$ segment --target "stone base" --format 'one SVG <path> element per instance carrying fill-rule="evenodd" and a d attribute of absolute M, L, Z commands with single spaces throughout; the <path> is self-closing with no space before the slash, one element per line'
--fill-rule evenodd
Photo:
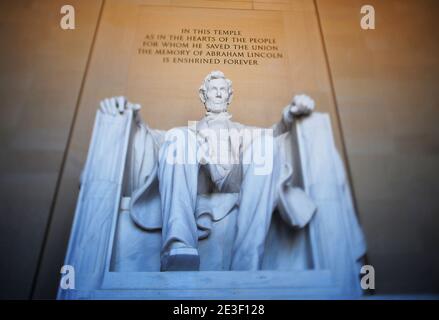
<path fill-rule="evenodd" d="M 330 271 L 299 271 L 295 272 L 271 271 L 243 271 L 207 272 L 173 272 L 123 273 L 110 272 L 105 275 L 101 289 L 95 290 L 60 290 L 58 298 L 65 299 L 198 299 L 287 299 L 359 299 L 359 295 L 343 292 L 333 283 Z M 88 279 L 79 279 L 77 281 L 77 287 L 85 288 Z"/>

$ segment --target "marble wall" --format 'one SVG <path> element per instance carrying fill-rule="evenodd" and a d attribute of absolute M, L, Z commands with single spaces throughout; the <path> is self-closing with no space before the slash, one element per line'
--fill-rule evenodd
<path fill-rule="evenodd" d="M 366 1 L 376 8 L 376 30 L 365 31 L 359 28 L 359 8 L 365 2 L 358 0 L 317 0 L 337 101 L 360 217 L 364 227 L 369 247 L 369 262 L 376 268 L 377 292 L 414 292 L 439 292 L 439 256 L 437 248 L 439 241 L 437 230 L 439 226 L 439 130 L 438 122 L 439 116 L 439 34 L 435 32 L 439 5 L 437 1 L 416 1 L 406 0 Z"/>
<path fill-rule="evenodd" d="M 77 30 L 63 31 L 59 27 L 61 1 L 21 1 L 0 3 L 0 37 L 6 45 L 0 48 L 0 90 L 2 117 L 1 134 L 2 152 L 0 173 L 1 201 L 0 250 L 3 258 L 0 264 L 1 298 L 53 298 L 67 244 L 78 191 L 78 178 L 85 160 L 98 101 L 106 96 L 124 94 L 143 105 L 142 116 L 153 127 L 166 129 L 199 118 L 203 113 L 195 92 L 203 76 L 212 69 L 220 68 L 234 80 L 236 95 L 231 110 L 239 122 L 267 126 L 278 120 L 282 108 L 295 92 L 306 92 L 316 99 L 319 111 L 330 112 L 339 149 L 344 153 L 350 170 L 360 218 L 364 226 L 369 246 L 369 262 L 376 267 L 377 293 L 439 293 L 439 260 L 435 247 L 439 240 L 435 232 L 439 202 L 435 198 L 439 188 L 437 164 L 439 148 L 437 119 L 439 95 L 435 91 L 438 80 L 438 36 L 433 32 L 435 1 L 369 1 L 377 10 L 377 30 L 365 31 L 359 28 L 361 1 L 341 0 L 245 0 L 239 1 L 189 0 L 70 1 L 76 8 Z M 255 66 L 165 65 L 153 58 L 136 55 L 136 47 L 145 30 L 157 29 L 166 17 L 170 22 L 162 27 L 171 33 L 181 25 L 202 25 L 212 28 L 222 20 L 248 33 L 277 34 L 285 58 Z"/>
<path fill-rule="evenodd" d="M 69 1 L 73 5 L 78 6 L 77 19 L 78 28 L 74 31 L 64 31 L 59 27 L 60 9 L 65 1 L 37 1 L 0 1 L 0 38 L 2 43 L 0 47 L 0 136 L 1 146 L 0 169 L 0 298 L 29 298 L 34 284 L 53 206 L 55 202 L 66 150 L 69 145 L 69 135 L 74 118 L 100 8 L 100 1 Z"/>

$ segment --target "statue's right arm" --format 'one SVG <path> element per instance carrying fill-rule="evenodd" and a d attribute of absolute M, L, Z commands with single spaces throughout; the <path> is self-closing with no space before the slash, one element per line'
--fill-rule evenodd
<path fill-rule="evenodd" d="M 143 122 L 140 117 L 139 112 L 142 105 L 129 102 L 125 97 L 121 96 L 116 96 L 118 97 L 113 97 L 105 99 L 100 102 L 100 110 L 104 115 L 113 116 L 121 115 L 128 110 L 132 110 L 133 112 L 135 122 L 138 127 L 143 125 L 149 132 L 155 136 L 160 136 L 164 135 L 165 131 L 151 128 Z"/>
<path fill-rule="evenodd" d="M 136 174 L 141 174 L 145 175 L 150 172 L 149 167 L 157 160 L 156 158 L 157 152 L 160 147 L 164 137 L 165 131 L 150 128 L 150 127 L 141 120 L 139 112 L 141 108 L 140 104 L 131 103 L 124 96 L 118 96 L 105 99 L 100 102 L 99 112 L 105 117 L 120 117 L 130 110 L 133 112 L 134 128 L 131 138 L 131 152 L 133 159 L 138 159 L 130 161 L 129 165 L 134 167 L 130 171 Z M 138 187 L 138 181 L 143 180 L 130 175 L 129 181 L 132 181 L 127 185 L 133 185 L 133 187 Z M 148 150 L 145 153 L 145 148 L 154 148 L 154 150 Z M 141 164 L 144 168 L 137 167 Z"/>
<path fill-rule="evenodd" d="M 105 115 L 114 116 L 121 115 L 128 110 L 132 110 L 135 115 L 137 114 L 141 107 L 139 104 L 134 104 L 130 102 L 123 96 L 119 96 L 117 97 L 113 97 L 105 99 L 100 102 L 100 111 Z"/>

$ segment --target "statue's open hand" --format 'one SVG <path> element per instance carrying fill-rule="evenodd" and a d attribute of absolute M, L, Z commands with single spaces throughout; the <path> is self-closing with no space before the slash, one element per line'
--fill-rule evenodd
<path fill-rule="evenodd" d="M 300 95 L 296 95 L 293 99 L 289 106 L 289 111 L 293 117 L 297 116 L 301 116 L 308 115 L 313 111 L 315 107 L 315 103 L 313 99 L 310 97 L 304 94 Z"/>
<path fill-rule="evenodd" d="M 125 97 L 121 96 L 117 97 L 114 97 L 102 100 L 100 103 L 100 109 L 102 113 L 114 116 L 121 114 L 122 114 L 127 110 L 132 110 L 135 112 L 139 111 L 141 107 L 139 104 L 134 104 L 129 102 Z"/>

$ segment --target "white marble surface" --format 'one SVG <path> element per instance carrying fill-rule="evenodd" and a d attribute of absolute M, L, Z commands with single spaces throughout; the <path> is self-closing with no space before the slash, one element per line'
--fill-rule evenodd
<path fill-rule="evenodd" d="M 298 118 L 299 115 L 308 114 L 314 109 L 314 103 L 308 96 L 299 95 L 285 108 L 280 123 L 274 125 L 273 168 L 268 175 L 251 174 L 252 164 L 242 166 L 242 184 L 236 192 L 220 192 L 230 182 L 235 173 L 228 164 L 208 163 L 207 171 L 216 191 L 203 195 L 198 192 L 199 165 L 168 164 L 164 155 L 171 143 L 165 139 L 167 133 L 149 128 L 138 116 L 140 106 L 129 103 L 121 97 L 104 100 L 98 113 L 83 180 L 66 262 L 76 267 L 78 288 L 72 292 L 59 291 L 59 298 L 97 297 L 116 298 L 153 298 L 163 296 L 163 290 L 174 288 L 175 297 L 197 297 L 192 289 L 204 287 L 201 280 L 212 272 L 218 272 L 208 282 L 206 290 L 222 287 L 219 296 L 248 297 L 244 292 L 239 293 L 244 287 L 274 289 L 275 282 L 284 278 L 281 292 L 272 296 L 299 298 L 301 289 L 305 297 L 312 297 L 312 290 L 330 282 L 327 294 L 318 293 L 314 296 L 343 296 L 358 297 L 361 292 L 359 285 L 360 260 L 366 250 L 364 238 L 353 208 L 350 192 L 342 163 L 334 145 L 329 116 L 317 113 Z M 199 90 L 207 111 L 206 118 L 220 119 L 213 126 L 229 128 L 234 125 L 226 111 L 233 93 L 227 81 L 220 75 L 211 85 L 208 79 Z M 176 279 L 178 272 L 160 272 L 160 255 L 176 245 L 197 249 L 201 259 L 200 271 L 185 273 L 185 277 Z M 173 129 L 187 136 L 194 135 L 197 142 L 197 133 L 187 129 Z M 259 281 L 265 277 L 277 279 L 262 285 Z M 128 290 L 145 288 L 132 296 Z M 290 276 L 299 282 L 290 283 L 286 279 Z M 177 150 L 189 145 L 176 143 Z"/>

